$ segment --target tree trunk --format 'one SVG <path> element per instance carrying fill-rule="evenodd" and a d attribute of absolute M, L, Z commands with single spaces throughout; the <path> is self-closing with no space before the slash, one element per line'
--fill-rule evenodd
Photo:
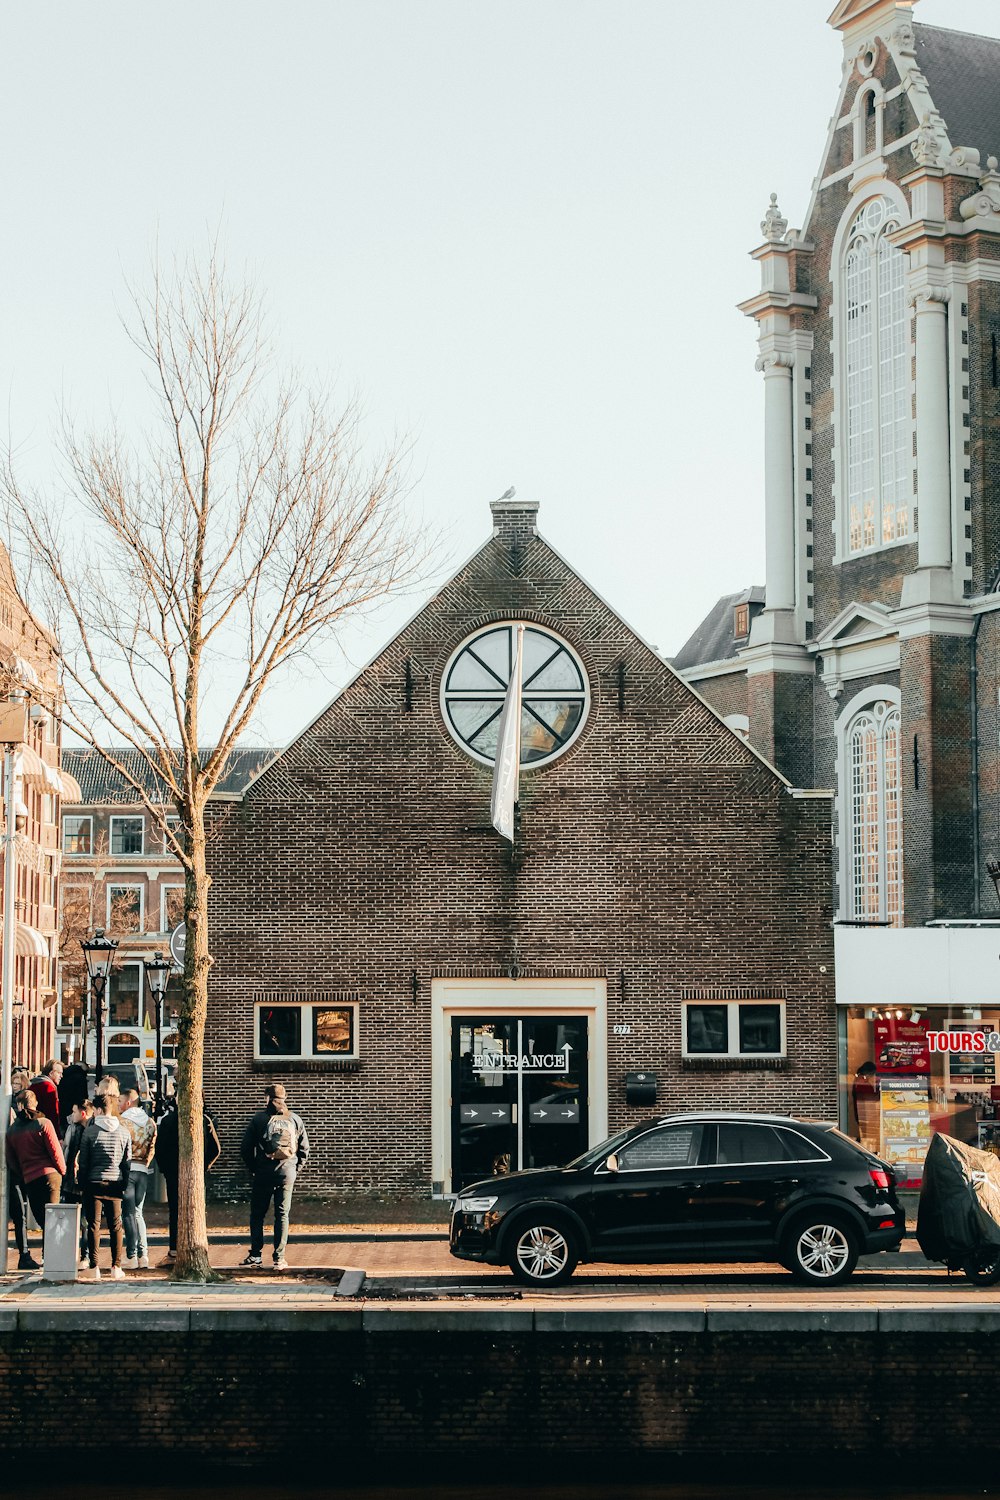
<path fill-rule="evenodd" d="M 185 903 L 186 937 L 182 1010 L 179 1017 L 178 1108 L 179 1147 L 177 1256 L 173 1272 L 174 1279 L 203 1282 L 216 1279 L 209 1261 L 204 1168 L 203 1104 L 203 1062 L 204 1036 L 207 1013 L 207 988 L 211 959 L 208 948 L 208 892 L 210 883 L 205 860 L 204 808 L 193 814 L 186 835 L 189 841 L 190 864 L 185 876 Z"/>

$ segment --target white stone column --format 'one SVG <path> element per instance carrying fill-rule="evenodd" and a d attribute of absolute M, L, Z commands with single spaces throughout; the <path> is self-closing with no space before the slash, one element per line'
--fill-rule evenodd
<path fill-rule="evenodd" d="M 917 488 L 918 526 L 918 565 L 922 568 L 949 568 L 951 564 L 951 488 L 949 430 L 947 340 L 947 288 L 925 287 L 914 294 L 915 318 Z"/>
<path fill-rule="evenodd" d="M 760 357 L 756 364 L 765 376 L 765 531 L 766 553 L 766 609 L 770 611 L 795 609 L 795 553 L 792 371 L 795 357 L 789 353 L 771 352 Z"/>

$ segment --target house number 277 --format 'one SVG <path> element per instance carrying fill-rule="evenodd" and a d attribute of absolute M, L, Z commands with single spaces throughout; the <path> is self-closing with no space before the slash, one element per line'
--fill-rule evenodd
<path fill-rule="evenodd" d="M 632 1026 L 627 1023 L 613 1024 L 613 1035 L 630 1035 L 632 1031 Z"/>

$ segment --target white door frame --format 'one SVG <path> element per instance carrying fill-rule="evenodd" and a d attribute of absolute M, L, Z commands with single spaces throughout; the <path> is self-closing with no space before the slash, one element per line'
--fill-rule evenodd
<path fill-rule="evenodd" d="M 608 1133 L 607 1022 L 607 985 L 604 979 L 433 979 L 431 984 L 432 1056 L 432 1176 L 435 1195 L 451 1194 L 451 1023 L 454 1016 L 523 1016 L 531 1013 L 581 1015 L 588 1017 L 588 1145 L 598 1144 Z"/>

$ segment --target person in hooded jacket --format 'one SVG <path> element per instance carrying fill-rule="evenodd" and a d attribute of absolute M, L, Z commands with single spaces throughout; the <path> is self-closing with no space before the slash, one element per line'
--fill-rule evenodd
<path fill-rule="evenodd" d="M 252 1182 L 250 1212 L 250 1251 L 241 1264 L 252 1267 L 261 1267 L 264 1238 L 264 1218 L 272 1201 L 274 1208 L 273 1237 L 273 1263 L 276 1270 L 288 1269 L 285 1254 L 289 1229 L 289 1216 L 294 1185 L 298 1172 L 308 1160 L 309 1144 L 306 1129 L 300 1117 L 289 1110 L 284 1085 L 271 1083 L 265 1090 L 266 1107 L 253 1116 L 246 1129 L 241 1146 L 241 1156 L 251 1175 Z"/>
<path fill-rule="evenodd" d="M 28 1201 L 21 1183 L 15 1172 L 9 1171 L 8 1176 L 8 1218 L 13 1222 L 18 1256 L 18 1270 L 39 1270 L 42 1266 L 31 1256 L 28 1240 Z M 11 1094 L 5 1105 L 8 1109 L 8 1127 L 12 1125 L 17 1117 L 14 1102 L 17 1094 L 28 1087 L 30 1075 L 25 1067 L 13 1067 L 11 1074 Z"/>
<path fill-rule="evenodd" d="M 158 1123 L 155 1150 L 155 1162 L 164 1180 L 168 1201 L 168 1250 L 165 1263 L 172 1264 L 176 1257 L 178 1211 L 179 1141 L 178 1099 L 176 1093 L 167 1100 L 167 1108 Z M 215 1165 L 221 1154 L 221 1144 L 212 1118 L 207 1109 L 203 1109 L 203 1165 L 206 1173 Z"/>
<path fill-rule="evenodd" d="M 37 1222 L 42 1229 L 44 1258 L 45 1210 L 49 1203 L 57 1204 L 66 1167 L 64 1156 L 52 1122 L 39 1110 L 36 1096 L 31 1089 L 23 1089 L 14 1098 L 15 1119 L 6 1136 L 5 1151 L 8 1170 L 19 1182 Z"/>
<path fill-rule="evenodd" d="M 82 1196 L 77 1173 L 79 1152 L 85 1130 L 94 1119 L 94 1105 L 86 1097 L 83 1101 L 73 1104 L 69 1112 L 69 1120 L 63 1142 L 63 1149 L 66 1162 L 66 1176 L 64 1180 L 63 1200 L 81 1203 L 80 1228 L 80 1265 L 82 1269 L 89 1264 L 87 1245 L 88 1226 L 86 1216 L 82 1206 Z"/>
<path fill-rule="evenodd" d="M 95 1118 L 84 1131 L 79 1151 L 77 1167 L 79 1184 L 83 1195 L 84 1212 L 88 1222 L 88 1254 L 90 1279 L 99 1280 L 98 1253 L 102 1212 L 108 1217 L 112 1259 L 111 1278 L 117 1280 L 125 1279 L 121 1265 L 123 1249 L 122 1200 L 128 1181 L 132 1149 L 129 1129 L 110 1111 L 112 1102 L 105 1094 L 95 1096 Z"/>

